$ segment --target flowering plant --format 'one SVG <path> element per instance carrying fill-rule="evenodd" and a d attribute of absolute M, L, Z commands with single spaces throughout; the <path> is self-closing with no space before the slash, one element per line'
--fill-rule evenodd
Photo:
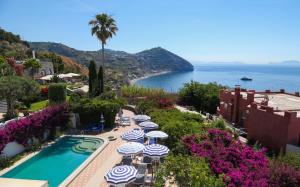
<path fill-rule="evenodd" d="M 190 136 L 184 138 L 183 141 L 187 146 L 192 153 L 198 156 L 206 158 L 212 171 L 217 175 L 224 175 L 223 181 L 229 186 L 268 186 L 269 180 L 269 175 L 268 160 L 264 154 L 266 150 L 255 151 L 250 147 L 241 143 L 241 142 L 233 140 L 232 135 L 226 131 L 215 129 L 209 129 L 207 134 L 203 135 L 199 137 L 194 135 Z"/>
<path fill-rule="evenodd" d="M 48 87 L 42 87 L 40 91 L 40 92 L 43 96 L 47 96 L 48 94 Z"/>
<path fill-rule="evenodd" d="M 29 140 L 33 138 L 37 138 L 41 141 L 43 140 L 43 136 L 46 129 L 53 130 L 57 126 L 61 126 L 66 124 L 68 120 L 68 105 L 66 104 L 57 105 L 51 106 L 39 112 L 37 112 L 29 116 L 8 122 L 5 127 L 0 129 L 0 151 L 2 151 L 7 143 L 12 141 L 16 141 L 21 144 L 25 146 L 27 145 Z"/>

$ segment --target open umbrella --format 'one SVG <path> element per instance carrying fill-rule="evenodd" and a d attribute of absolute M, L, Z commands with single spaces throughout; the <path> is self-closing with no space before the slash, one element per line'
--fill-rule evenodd
<path fill-rule="evenodd" d="M 159 138 L 163 139 L 168 138 L 168 135 L 165 133 L 161 131 L 153 131 L 146 133 L 146 137 L 151 138 Z"/>
<path fill-rule="evenodd" d="M 142 122 L 147 121 L 151 119 L 151 117 L 146 115 L 136 115 L 132 117 L 133 120 L 137 122 Z"/>
<path fill-rule="evenodd" d="M 133 166 L 130 166 L 124 165 L 122 166 L 117 166 L 107 172 L 104 177 L 108 183 L 115 185 L 125 184 L 129 183 L 134 180 L 136 179 L 137 171 Z"/>
<path fill-rule="evenodd" d="M 126 143 L 117 148 L 117 150 L 120 154 L 125 155 L 135 155 L 142 152 L 145 146 L 143 144 L 134 142 L 129 142 L 127 143 Z"/>
<path fill-rule="evenodd" d="M 145 146 L 145 148 L 143 150 L 143 154 L 147 156 L 154 157 L 162 157 L 167 155 L 169 151 L 168 147 L 164 146 L 165 145 L 155 144 L 150 144 L 152 145 Z"/>
<path fill-rule="evenodd" d="M 150 121 L 146 121 L 141 123 L 140 122 L 139 126 L 145 129 L 157 129 L 158 127 L 159 126 L 155 123 Z"/>
<path fill-rule="evenodd" d="M 126 132 L 121 135 L 121 138 L 128 141 L 136 141 L 140 140 L 144 138 L 144 132 L 140 130 L 134 130 Z"/>

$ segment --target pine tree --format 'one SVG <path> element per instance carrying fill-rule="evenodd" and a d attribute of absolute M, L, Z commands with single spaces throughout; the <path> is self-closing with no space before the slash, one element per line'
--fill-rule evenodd
<path fill-rule="evenodd" d="M 95 83 L 97 80 L 97 78 L 96 65 L 94 61 L 90 61 L 89 68 L 89 96 L 91 97 L 95 96 L 95 92 L 96 88 L 95 85 L 96 87 Z"/>
<path fill-rule="evenodd" d="M 98 80 L 99 90 L 99 94 L 100 96 L 103 92 L 104 94 L 104 82 L 103 78 L 104 80 L 103 72 L 103 68 L 101 65 L 99 68 L 98 75 Z"/>

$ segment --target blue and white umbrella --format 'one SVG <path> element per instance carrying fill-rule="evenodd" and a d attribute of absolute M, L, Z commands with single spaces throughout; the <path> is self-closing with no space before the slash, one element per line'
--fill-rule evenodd
<path fill-rule="evenodd" d="M 120 154 L 125 155 L 134 155 L 142 152 L 145 146 L 143 144 L 134 142 L 129 142 L 127 143 L 126 143 L 117 148 L 117 150 Z"/>
<path fill-rule="evenodd" d="M 140 140 L 144 138 L 144 132 L 141 130 L 134 130 L 126 132 L 121 135 L 121 138 L 128 141 L 136 141 Z"/>
<path fill-rule="evenodd" d="M 143 151 L 143 154 L 147 156 L 154 157 L 162 157 L 167 155 L 169 151 L 168 147 L 164 146 L 165 145 L 156 144 L 152 144 L 147 146 L 146 146 Z"/>
<path fill-rule="evenodd" d="M 108 183 L 116 185 L 125 184 L 126 184 L 136 179 L 137 171 L 133 166 L 128 166 L 125 165 L 121 166 L 117 166 L 107 172 L 104 177 Z"/>
<path fill-rule="evenodd" d="M 151 138 L 159 138 L 163 139 L 168 138 L 168 135 L 165 133 L 161 131 L 153 131 L 146 133 L 146 137 Z"/>
<path fill-rule="evenodd" d="M 133 120 L 137 122 L 142 122 L 147 121 L 151 119 L 151 117 L 147 115 L 136 115 L 132 117 Z"/>
<path fill-rule="evenodd" d="M 141 123 L 140 122 L 139 126 L 145 129 L 157 129 L 158 127 L 159 126 L 155 123 L 150 121 L 146 121 Z"/>

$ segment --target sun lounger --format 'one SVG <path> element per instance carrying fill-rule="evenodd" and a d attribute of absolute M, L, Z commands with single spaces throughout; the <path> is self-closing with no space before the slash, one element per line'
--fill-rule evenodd
<path fill-rule="evenodd" d="M 102 132 L 104 127 L 103 126 L 102 124 L 96 123 L 95 124 L 91 124 L 90 126 L 85 129 L 84 130 L 85 133 L 90 133 L 95 132 L 93 133 L 98 133 Z"/>
<path fill-rule="evenodd" d="M 121 118 L 120 119 L 120 124 L 123 126 L 130 126 L 130 118 L 128 117 L 123 117 Z"/>

